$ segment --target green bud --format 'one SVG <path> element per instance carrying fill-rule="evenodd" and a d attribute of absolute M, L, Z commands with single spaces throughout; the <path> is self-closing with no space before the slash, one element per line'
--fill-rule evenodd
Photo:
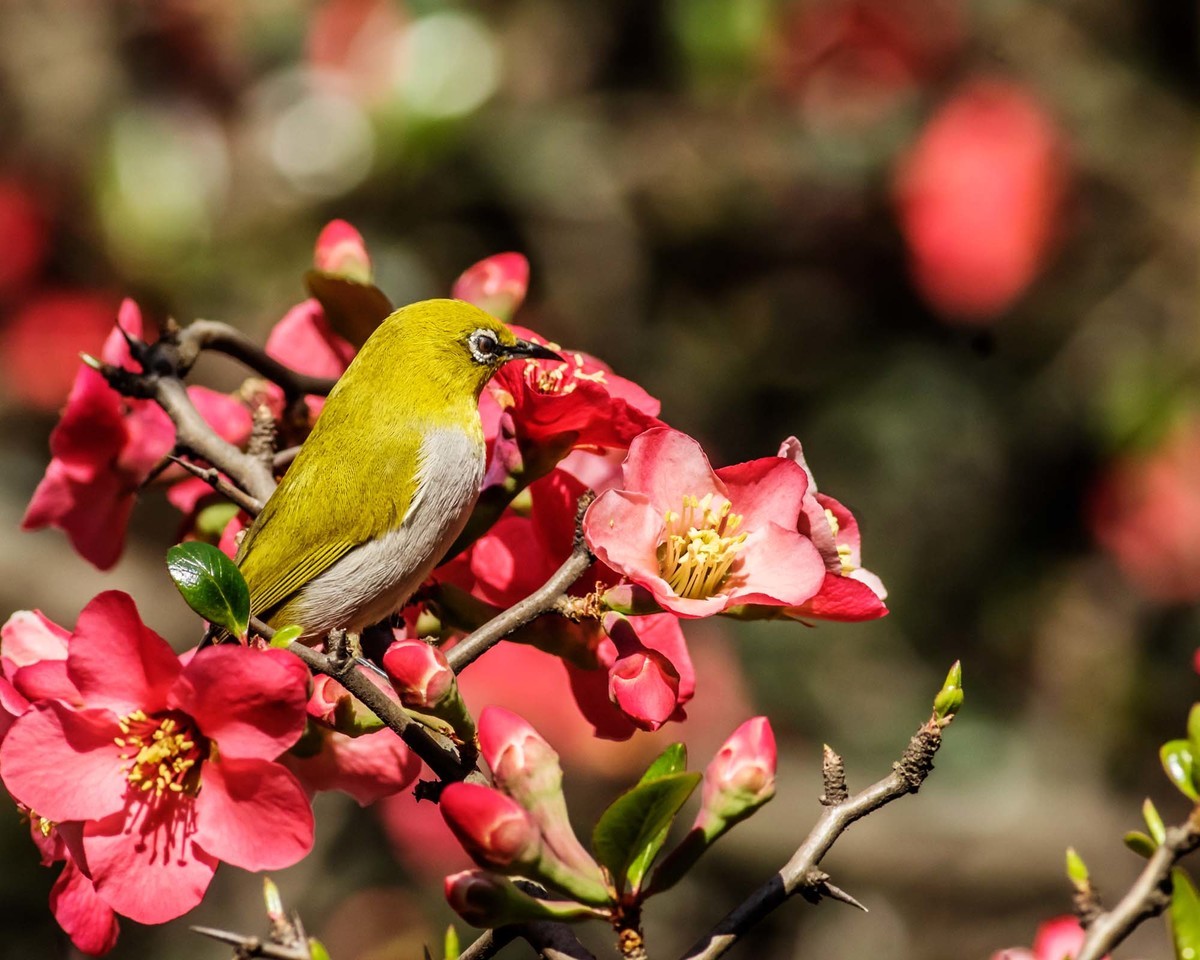
<path fill-rule="evenodd" d="M 1066 871 L 1068 878 L 1076 889 L 1082 892 L 1090 888 L 1089 870 L 1074 848 L 1069 847 L 1066 851 Z"/>
<path fill-rule="evenodd" d="M 444 938 L 443 951 L 444 960 L 458 960 L 461 952 L 459 937 L 455 927 L 451 924 L 447 928 Z"/>
<path fill-rule="evenodd" d="M 308 937 L 308 943 L 309 951 L 311 960 L 331 960 L 331 957 L 326 947 L 317 939 L 313 937 Z"/>
<path fill-rule="evenodd" d="M 942 689 L 935 698 L 933 708 L 935 717 L 941 721 L 948 721 L 957 713 L 963 702 L 964 694 L 962 687 L 962 678 L 961 661 L 955 661 L 948 673 Z"/>
<path fill-rule="evenodd" d="M 1151 837 L 1139 831 L 1130 831 L 1124 835 L 1123 842 L 1131 851 L 1140 856 L 1147 859 L 1153 855 L 1158 846 Z"/>
<path fill-rule="evenodd" d="M 276 630 L 270 642 L 270 646 L 274 648 L 283 649 L 287 648 L 290 644 L 298 639 L 303 634 L 303 628 L 299 625 L 292 624 Z"/>
<path fill-rule="evenodd" d="M 1150 834 L 1156 845 L 1161 845 L 1165 840 L 1166 831 L 1164 822 L 1150 799 L 1145 798 L 1142 808 L 1142 813 Z"/>

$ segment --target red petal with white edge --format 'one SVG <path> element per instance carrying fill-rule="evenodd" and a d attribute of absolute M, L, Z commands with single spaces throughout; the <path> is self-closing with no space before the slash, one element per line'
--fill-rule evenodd
<path fill-rule="evenodd" d="M 198 651 L 182 672 L 169 694 L 168 705 L 191 715 L 203 735 L 217 742 L 221 757 L 274 759 L 294 744 L 304 729 L 306 718 L 308 671 L 299 658 L 280 650 L 260 651 L 236 645 L 221 645 Z"/>
<path fill-rule="evenodd" d="M 200 903 L 215 871 L 218 861 L 195 845 L 180 824 L 172 834 L 165 828 L 145 834 L 126 830 L 124 813 L 86 825 L 83 840 L 96 891 L 100 898 L 119 914 L 144 924 L 163 923 L 182 915 Z"/>
<path fill-rule="evenodd" d="M 793 530 L 769 523 L 750 533 L 739 555 L 740 565 L 736 585 L 731 591 L 729 605 L 756 603 L 792 606 L 805 602 L 820 590 L 826 572 L 823 560 L 812 542 Z"/>
<path fill-rule="evenodd" d="M 22 610 L 14 613 L 0 628 L 0 651 L 4 672 L 10 676 L 15 669 L 43 660 L 65 660 L 70 632 L 47 618 L 39 611 Z"/>
<path fill-rule="evenodd" d="M 314 832 L 313 815 L 305 792 L 295 776 L 279 764 L 262 760 L 223 759 L 203 766 L 201 789 L 196 800 L 196 831 L 192 838 L 199 847 L 221 860 L 251 871 L 286 868 L 304 857 L 312 847 Z"/>
<path fill-rule="evenodd" d="M 92 883 L 72 862 L 68 861 L 52 888 L 49 897 L 50 909 L 61 928 L 67 933 L 75 947 L 83 953 L 93 956 L 105 954 L 115 946 L 119 932 L 118 922 L 112 909 L 98 897 Z"/>
<path fill-rule="evenodd" d="M 687 495 L 702 498 L 710 492 L 719 497 L 727 497 L 725 486 L 712 470 L 708 459 L 698 442 L 685 434 L 669 428 L 654 428 L 633 439 L 624 466 L 623 489 L 645 494 L 657 512 L 682 509 L 683 497 Z"/>
<path fill-rule="evenodd" d="M 878 618 L 888 614 L 887 606 L 869 585 L 856 579 L 827 573 L 818 594 L 805 603 L 787 611 L 789 616 L 801 620 L 809 618 L 846 622 L 855 622 Z"/>
<path fill-rule="evenodd" d="M 150 715 L 161 710 L 167 705 L 167 693 L 181 669 L 178 659 L 165 640 L 143 624 L 132 598 L 120 591 L 107 591 L 94 598 L 80 614 L 70 643 L 68 673 L 88 707 L 107 707 L 119 715 L 125 715 L 139 709 Z"/>
<path fill-rule="evenodd" d="M 57 702 L 44 702 L 33 707 L 15 722 L 0 747 L 0 761 L 5 787 L 12 796 L 49 820 L 56 821 L 99 819 L 120 810 L 124 807 L 127 782 L 121 770 L 121 748 L 113 741 L 120 733 L 115 716 L 107 710 L 75 710 Z"/>
<path fill-rule="evenodd" d="M 750 531 L 770 522 L 791 528 L 797 527 L 808 485 L 808 476 L 799 464 L 776 457 L 767 457 L 719 469 L 715 473 L 726 486 L 733 505 L 732 510 L 742 517 L 739 530 Z"/>

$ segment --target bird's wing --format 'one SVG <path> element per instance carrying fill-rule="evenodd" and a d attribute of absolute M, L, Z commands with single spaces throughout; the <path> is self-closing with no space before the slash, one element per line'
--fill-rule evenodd
<path fill-rule="evenodd" d="M 269 614 L 357 546 L 386 530 L 397 529 L 409 509 L 413 493 L 411 479 L 401 476 L 402 465 L 417 463 L 420 435 L 415 430 L 384 437 L 360 457 L 345 457 L 344 430 L 334 429 L 333 417 L 322 431 L 322 422 L 332 410 L 327 410 L 245 538 L 236 558 L 249 587 L 253 615 Z"/>

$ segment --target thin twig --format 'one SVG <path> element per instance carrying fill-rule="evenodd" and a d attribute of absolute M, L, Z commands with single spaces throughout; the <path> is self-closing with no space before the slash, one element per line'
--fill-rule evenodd
<path fill-rule="evenodd" d="M 490 930 L 485 930 L 479 937 L 460 953 L 459 960 L 490 960 L 502 949 L 519 936 L 519 928 L 515 926 L 506 926 Z"/>
<path fill-rule="evenodd" d="M 1154 853 L 1127 893 L 1113 909 L 1099 914 L 1087 926 L 1086 938 L 1076 955 L 1076 960 L 1098 960 L 1108 954 L 1145 920 L 1160 914 L 1170 905 L 1172 892 L 1171 869 L 1179 859 L 1200 847 L 1200 830 L 1190 822 L 1181 826 L 1168 828 L 1163 842 Z"/>
<path fill-rule="evenodd" d="M 191 930 L 201 935 L 235 947 L 236 955 L 239 959 L 262 958 L 266 960 L 311 960 L 311 952 L 306 944 L 303 948 L 273 943 L 254 936 L 247 936 L 233 932 L 201 926 L 190 926 Z"/>
<path fill-rule="evenodd" d="M 486 779 L 473 762 L 466 764 L 462 755 L 450 742 L 433 734 L 407 714 L 402 707 L 359 670 L 353 658 L 339 665 L 330 657 L 298 642 L 292 642 L 286 649 L 299 658 L 315 673 L 320 673 L 337 681 L 369 709 L 430 767 L 431 771 L 442 780 L 449 782 L 463 780 L 486 783 Z M 270 641 L 276 630 L 256 617 L 251 617 L 251 626 L 254 632 Z"/>
<path fill-rule="evenodd" d="M 594 559 L 583 538 L 581 522 L 583 514 L 594 498 L 595 494 L 589 491 L 580 498 L 577 516 L 576 536 L 571 554 L 541 588 L 471 633 L 447 652 L 447 662 L 457 674 L 503 638 L 540 615 L 551 610 L 569 587 L 586 571 Z"/>
<path fill-rule="evenodd" d="M 273 458 L 273 468 L 277 471 L 291 464 L 294 460 L 301 449 L 299 445 L 296 445 L 277 452 Z"/>
<path fill-rule="evenodd" d="M 519 927 L 519 933 L 538 953 L 543 960 L 595 960 L 595 956 L 582 945 L 567 925 L 552 921 L 533 921 Z"/>
<path fill-rule="evenodd" d="M 840 836 L 852 823 L 900 797 L 916 792 L 932 769 L 932 760 L 941 742 L 941 727 L 936 719 L 931 719 L 919 729 L 889 775 L 861 791 L 826 808 L 811 831 L 786 865 L 722 920 L 684 955 L 685 960 L 713 960 L 721 956 L 751 928 L 788 899 L 797 894 L 816 895 L 823 893 L 861 907 L 859 903 L 839 889 L 829 887 L 827 875 L 816 869 L 822 859 Z"/>
<path fill-rule="evenodd" d="M 218 321 L 195 320 L 177 334 L 178 361 L 184 372 L 194 363 L 200 352 L 206 349 L 224 354 L 237 360 L 282 388 L 289 400 L 305 394 L 327 395 L 337 379 L 310 376 L 291 369 L 269 355 L 259 346 L 234 327 Z"/>
<path fill-rule="evenodd" d="M 201 467 L 177 456 L 171 455 L 169 460 L 179 465 L 196 477 L 205 481 L 216 491 L 230 500 L 252 517 L 257 516 L 262 508 L 262 503 L 247 494 L 224 478 L 219 471 L 211 467 L 207 468 Z"/>

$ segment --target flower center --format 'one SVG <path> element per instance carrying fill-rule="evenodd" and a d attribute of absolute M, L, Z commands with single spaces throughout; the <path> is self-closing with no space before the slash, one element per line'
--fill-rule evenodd
<path fill-rule="evenodd" d="M 837 553 L 840 561 L 841 575 L 847 576 L 857 569 L 851 558 L 852 550 L 849 544 L 839 542 L 837 538 L 840 530 L 840 525 L 832 510 L 826 507 L 824 512 L 832 532 L 835 541 Z"/>
<path fill-rule="evenodd" d="M 714 595 L 723 584 L 747 535 L 735 533 L 741 522 L 741 516 L 731 512 L 731 503 L 726 500 L 716 510 L 712 508 L 713 495 L 710 493 L 699 499 L 692 495 L 685 495 L 681 512 L 669 511 L 665 514 L 665 540 L 658 548 L 658 559 L 662 576 L 678 596 L 691 599 L 702 599 Z"/>
<path fill-rule="evenodd" d="M 119 723 L 122 736 L 113 739 L 121 749 L 122 769 L 131 788 L 160 797 L 167 793 L 187 793 L 194 796 L 199 788 L 198 763 L 203 759 L 207 745 L 194 729 L 190 718 L 174 711 L 149 717 L 139 709 L 122 718 Z"/>
<path fill-rule="evenodd" d="M 578 352 L 569 355 L 569 360 L 552 365 L 532 359 L 527 360 L 524 371 L 526 382 L 538 392 L 546 394 L 569 394 L 575 390 L 579 380 L 601 383 L 607 382 L 604 370 L 585 371 L 585 358 Z M 547 343 L 550 349 L 561 352 L 561 347 L 553 343 Z"/>

